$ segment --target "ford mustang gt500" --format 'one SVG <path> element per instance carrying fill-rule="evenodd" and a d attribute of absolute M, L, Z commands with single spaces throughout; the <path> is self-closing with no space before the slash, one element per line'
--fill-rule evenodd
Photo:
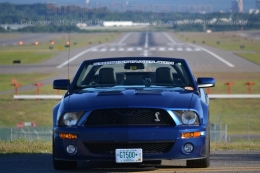
<path fill-rule="evenodd" d="M 212 87 L 215 85 L 214 79 L 209 77 L 202 77 L 195 79 L 186 61 L 182 59 L 153 57 L 125 58 L 111 58 L 88 60 L 84 61 L 80 66 L 71 83 L 69 79 L 61 79 L 53 81 L 53 89 L 68 90 L 63 98 L 53 109 L 53 165 L 55 169 L 72 169 L 77 167 L 77 161 L 113 161 L 117 164 L 126 163 L 142 163 L 148 161 L 155 161 L 181 159 L 187 160 L 187 167 L 197 167 L 201 168 L 210 166 L 209 99 L 203 88 Z"/>

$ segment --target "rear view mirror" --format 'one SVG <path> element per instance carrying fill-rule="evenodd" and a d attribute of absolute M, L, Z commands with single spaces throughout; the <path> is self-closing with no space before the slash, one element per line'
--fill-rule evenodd
<path fill-rule="evenodd" d="M 144 69 L 145 68 L 143 63 L 128 63 L 124 65 L 124 69 L 135 70 Z"/>

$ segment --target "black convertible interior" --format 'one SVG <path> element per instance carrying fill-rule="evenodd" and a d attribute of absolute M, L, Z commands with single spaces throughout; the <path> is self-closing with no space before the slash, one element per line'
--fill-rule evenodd
<path fill-rule="evenodd" d="M 166 67 L 159 67 L 154 70 L 149 72 L 144 70 L 145 68 L 143 64 L 124 64 L 124 69 L 125 73 L 117 69 L 117 73 L 114 67 L 109 66 L 93 66 L 86 75 L 84 75 L 80 84 L 81 86 L 106 85 L 141 85 L 158 84 L 171 85 L 175 85 L 182 86 L 190 84 L 187 79 L 183 73 L 182 69 L 171 66 L 174 68 Z"/>

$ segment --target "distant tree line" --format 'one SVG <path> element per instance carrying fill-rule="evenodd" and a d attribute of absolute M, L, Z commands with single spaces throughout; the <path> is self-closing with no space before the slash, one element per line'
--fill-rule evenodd
<path fill-rule="evenodd" d="M 122 12 L 110 11 L 106 8 L 87 10 L 85 8 L 77 6 L 59 7 L 59 8 L 51 4 L 42 4 L 22 5 L 6 3 L 0 3 L 0 24 L 21 24 L 29 26 L 18 30 L 24 32 L 68 32 L 66 31 L 84 32 L 74 25 L 77 23 L 85 23 L 92 26 L 102 24 L 102 21 L 131 21 L 141 23 L 149 23 L 155 25 L 164 25 L 178 31 L 203 31 L 206 29 L 210 29 L 214 31 L 223 31 L 244 29 L 245 30 L 260 29 L 260 14 L 247 14 L 239 13 L 235 14 L 227 13 L 211 13 L 207 14 L 191 13 L 181 13 L 173 12 L 163 13 L 130 11 Z M 220 18 L 232 19 L 233 23 L 229 21 L 221 21 Z M 0 32 L 11 32 L 10 29 L 6 30 L 0 27 Z M 214 23 L 209 22 L 214 18 L 218 19 L 218 22 Z M 204 22 L 191 22 L 197 20 L 195 19 L 199 19 Z M 188 22 L 178 22 L 176 21 L 182 21 L 186 19 Z"/>

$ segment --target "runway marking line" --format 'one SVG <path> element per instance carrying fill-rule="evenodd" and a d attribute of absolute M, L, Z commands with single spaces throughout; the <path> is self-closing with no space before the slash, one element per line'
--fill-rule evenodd
<path fill-rule="evenodd" d="M 235 66 L 226 60 L 222 58 L 216 54 L 210 51 L 205 48 L 197 46 L 198 45 L 188 44 L 194 47 L 202 50 L 206 52 L 214 57 L 228 66 L 232 68 L 235 67 Z"/>
<path fill-rule="evenodd" d="M 148 39 L 148 33 L 146 31 L 145 43 L 144 47 L 147 48 L 148 48 L 148 41 L 149 37 Z"/>
<path fill-rule="evenodd" d="M 232 68 L 235 67 L 235 66 L 226 60 L 222 58 L 216 54 L 210 51 L 205 48 L 200 47 L 192 44 L 187 44 L 189 45 L 202 50 L 206 52 L 214 57 L 228 66 Z M 167 34 L 165 32 L 163 33 L 174 45 L 175 41 L 173 41 L 171 37 Z"/>
<path fill-rule="evenodd" d="M 61 68 L 65 66 L 71 62 L 75 60 L 86 53 L 92 51 L 93 49 L 97 49 L 98 48 L 107 45 L 105 44 L 100 44 L 102 45 L 95 46 L 86 50 L 81 52 L 82 53 L 78 53 L 78 54 L 71 58 L 69 56 L 69 60 L 67 60 L 58 66 L 57 67 L 57 68 Z M 118 44 L 122 44 L 129 35 L 133 33 L 130 32 L 121 39 Z"/>

